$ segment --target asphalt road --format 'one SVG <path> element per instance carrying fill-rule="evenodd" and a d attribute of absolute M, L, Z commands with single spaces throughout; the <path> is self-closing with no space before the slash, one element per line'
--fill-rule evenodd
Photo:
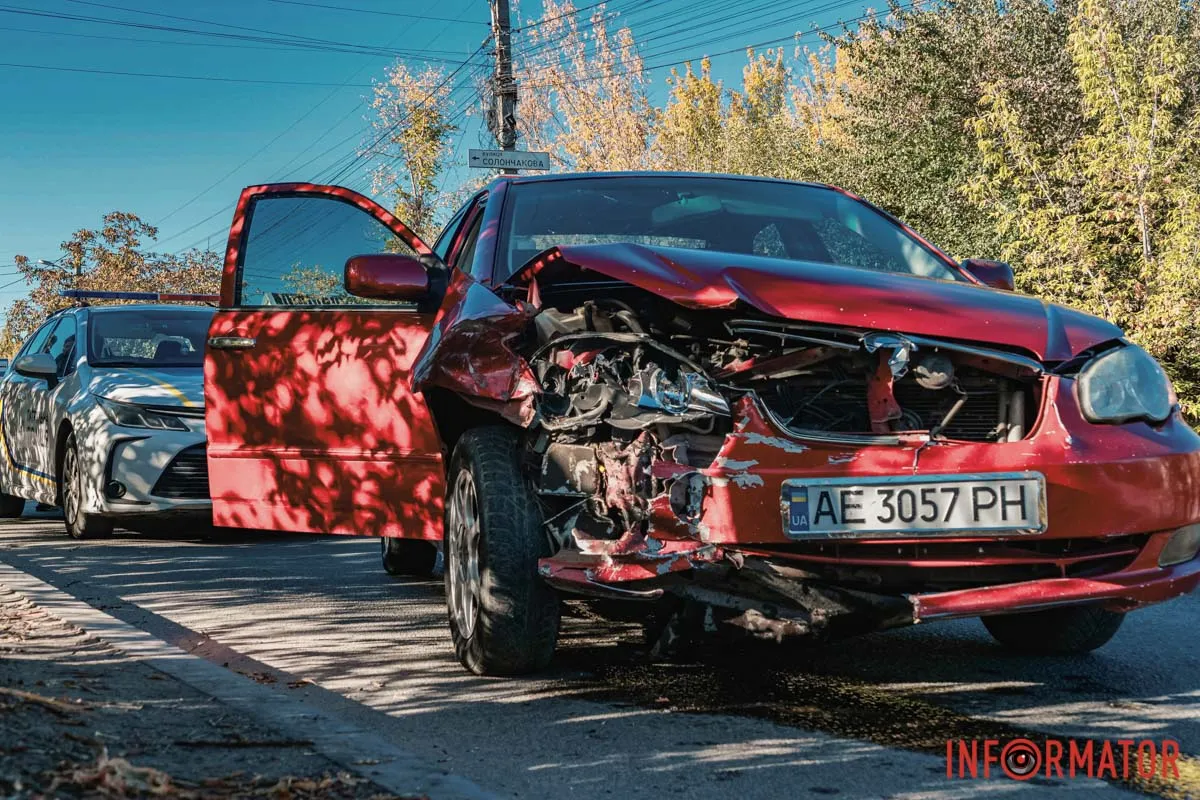
<path fill-rule="evenodd" d="M 1126 790 L 1094 781 L 948 781 L 943 753 L 946 738 L 1006 737 L 1026 733 L 1106 739 L 1174 738 L 1188 755 L 1200 754 L 1200 596 L 1193 595 L 1133 614 L 1111 644 L 1090 657 L 1037 659 L 1010 655 L 992 643 L 977 621 L 940 623 L 819 647 L 724 649 L 687 662 L 649 663 L 634 626 L 599 624 L 581 609 L 565 621 L 561 649 L 548 675 L 522 680 L 479 679 L 464 672 L 452 657 L 440 582 L 391 579 L 378 564 L 378 540 L 190 530 L 154 535 L 124 533 L 96 543 L 71 541 L 56 520 L 29 518 L 0 523 L 0 559 L 172 643 L 349 718 L 425 759 L 502 795 L 526 797 L 685 796 L 692 800 L 713 797 L 1028 797 L 1067 792 L 1086 797 L 1127 795 Z"/>

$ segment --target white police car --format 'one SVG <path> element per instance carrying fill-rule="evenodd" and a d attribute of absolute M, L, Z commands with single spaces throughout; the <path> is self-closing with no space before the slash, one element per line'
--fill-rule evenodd
<path fill-rule="evenodd" d="M 206 457 L 203 388 L 203 352 L 213 309 L 196 306 L 149 304 L 71 308 L 53 314 L 24 344 L 0 380 L 0 517 L 19 517 L 27 499 L 62 507 L 68 533 L 76 539 L 110 534 L 116 520 L 182 513 L 211 517 Z M 105 292 L 73 292 L 73 296 L 176 300 L 208 298 L 204 296 Z"/>

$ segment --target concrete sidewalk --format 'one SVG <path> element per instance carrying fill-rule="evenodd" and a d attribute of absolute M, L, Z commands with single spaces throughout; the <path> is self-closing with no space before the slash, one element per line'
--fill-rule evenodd
<path fill-rule="evenodd" d="M 483 795 L 472 786 L 445 776 L 426 774 L 380 744 L 355 758 L 343 751 L 329 752 L 324 739 L 333 734 L 351 743 L 368 733 L 348 728 L 258 682 L 270 680 L 266 675 L 239 675 L 185 653 L 5 565 L 0 565 L 0 797 L 92 796 L 206 798 L 213 797 L 364 798 Z M 278 724 L 281 713 L 290 716 L 296 724 Z"/>

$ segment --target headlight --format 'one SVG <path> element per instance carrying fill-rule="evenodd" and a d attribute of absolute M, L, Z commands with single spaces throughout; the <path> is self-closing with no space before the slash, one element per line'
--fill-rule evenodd
<path fill-rule="evenodd" d="M 729 415 L 730 408 L 726 399 L 716 391 L 705 377 L 696 373 L 681 373 L 676 380 L 671 380 L 662 369 L 653 366 L 635 378 L 631 385 L 638 393 L 637 406 L 661 410 L 674 415 L 700 412 Z"/>
<path fill-rule="evenodd" d="M 185 431 L 189 430 L 185 423 L 176 416 L 156 412 L 134 404 L 119 402 L 97 396 L 98 403 L 108 417 L 116 424 L 127 427 Z"/>
<path fill-rule="evenodd" d="M 1081 407 L 1086 418 L 1091 422 L 1117 423 L 1140 419 L 1152 422 L 1163 422 L 1172 412 L 1174 401 L 1169 379 L 1156 361 L 1142 349 L 1132 344 L 1103 353 L 1085 364 L 1078 377 L 1078 388 Z"/>

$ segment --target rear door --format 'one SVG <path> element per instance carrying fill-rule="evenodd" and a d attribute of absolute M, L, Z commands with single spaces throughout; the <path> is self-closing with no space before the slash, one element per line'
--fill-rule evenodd
<path fill-rule="evenodd" d="M 385 209 L 348 189 L 308 184 L 279 184 L 250 187 L 242 193 L 231 230 L 222 283 L 221 305 L 211 327 L 204 369 L 210 481 L 216 525 L 267 529 L 440 539 L 444 472 L 440 444 L 425 399 L 408 388 L 411 365 L 432 328 L 433 314 L 409 304 L 354 298 L 343 290 L 345 260 L 357 255 L 396 252 L 428 257 L 431 250 Z"/>
<path fill-rule="evenodd" d="M 44 378 L 24 376 L 11 369 L 0 388 L 0 434 L 5 464 L 5 492 L 28 498 L 54 497 L 56 483 L 54 472 L 39 466 L 37 455 L 42 438 L 48 436 L 49 420 L 44 418 L 40 410 L 49 384 Z M 70 313 L 53 318 L 42 325 L 20 350 L 14 360 L 26 355 L 46 352 L 54 332 Z"/>

